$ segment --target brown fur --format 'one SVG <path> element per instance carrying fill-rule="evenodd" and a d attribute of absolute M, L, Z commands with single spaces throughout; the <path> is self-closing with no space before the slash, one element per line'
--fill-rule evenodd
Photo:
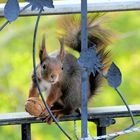
<path fill-rule="evenodd" d="M 50 107 L 55 116 L 58 118 L 63 115 L 72 113 L 72 112 L 77 110 L 81 105 L 81 74 L 79 65 L 76 58 L 72 55 L 68 53 L 65 53 L 64 48 L 64 43 L 69 47 L 80 52 L 81 50 L 81 35 L 80 18 L 76 16 L 66 16 L 59 19 L 59 28 L 62 31 L 60 36 L 64 38 L 64 42 L 61 38 L 59 41 L 61 46 L 57 56 L 53 57 L 48 55 L 46 51 L 45 44 L 45 37 L 43 38 L 42 45 L 39 52 L 40 64 L 38 67 L 38 72 L 41 78 L 40 82 L 42 79 L 48 82 L 50 82 L 51 85 L 48 96 L 46 100 L 46 101 Z M 110 42 L 110 37 L 111 35 L 109 31 L 104 29 L 100 26 L 101 22 L 100 18 L 96 15 L 94 16 L 88 17 L 88 47 L 93 47 L 93 44 L 96 44 L 97 55 L 101 56 L 100 57 L 100 59 L 101 63 L 105 66 L 100 70 L 103 70 L 108 67 L 108 59 L 109 53 L 106 48 L 106 47 L 111 41 Z M 89 76 L 89 85 L 88 95 L 89 99 L 94 95 L 95 95 L 97 90 L 101 85 L 102 78 L 97 71 L 94 77 L 92 73 Z M 44 117 L 48 123 L 52 123 L 52 120 L 49 115 L 48 117 L 46 111 L 45 109 L 41 117 Z M 29 95 L 30 93 L 29 97 L 33 96 L 37 95 L 36 93 L 33 95 L 31 91 L 35 91 L 33 86 L 32 85 Z M 34 79 L 33 82 L 34 84 Z"/>
<path fill-rule="evenodd" d="M 103 19 L 102 15 L 97 13 L 97 14 L 88 15 L 88 47 L 93 47 L 94 43 L 96 46 L 96 50 L 97 54 L 100 58 L 100 61 L 103 65 L 102 71 L 106 71 L 110 62 L 110 51 L 108 51 L 107 46 L 112 42 L 113 38 L 114 35 L 109 30 L 105 29 L 102 27 Z M 64 16 L 59 19 L 59 30 L 61 31 L 59 35 L 63 37 L 64 37 L 65 43 L 67 46 L 79 52 L 81 52 L 81 20 L 80 15 L 74 15 L 70 16 Z M 96 94 L 97 89 L 101 86 L 102 82 L 102 76 L 97 73 L 96 74 L 94 78 L 93 74 L 90 74 L 89 79 L 89 85 L 90 91 L 89 98 Z"/>

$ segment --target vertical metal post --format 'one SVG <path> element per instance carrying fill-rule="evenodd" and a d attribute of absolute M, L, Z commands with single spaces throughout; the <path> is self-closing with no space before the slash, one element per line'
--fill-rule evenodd
<path fill-rule="evenodd" d="M 107 135 L 106 134 L 106 127 L 101 127 L 97 125 L 97 136 Z M 106 140 L 106 138 L 105 138 L 101 140 Z"/>
<path fill-rule="evenodd" d="M 94 122 L 96 123 L 97 131 L 97 136 L 99 136 L 106 135 L 106 131 L 107 127 L 113 124 L 115 124 L 116 121 L 114 119 L 110 118 L 99 118 Z M 101 140 L 106 140 L 106 138 L 105 138 Z"/>
<path fill-rule="evenodd" d="M 87 130 L 87 113 L 88 115 L 87 110 L 87 99 L 88 85 L 87 87 L 88 84 L 87 79 L 88 81 L 87 77 L 87 73 L 88 72 L 84 71 L 82 73 L 82 103 L 81 107 L 82 111 L 81 113 L 82 127 L 82 132 L 81 130 L 82 134 L 81 133 L 82 137 L 83 138 L 87 138 L 88 137 Z"/>
<path fill-rule="evenodd" d="M 22 140 L 31 140 L 31 124 L 22 124 L 21 126 Z"/>
<path fill-rule="evenodd" d="M 81 133 L 83 140 L 88 137 L 87 130 L 87 104 L 88 98 L 87 100 L 88 96 L 87 98 L 88 88 L 88 75 L 85 69 L 84 71 L 83 69 L 82 74 L 82 100 L 81 108 L 82 112 L 81 114 L 82 126 L 82 132 L 81 130 L 82 134 Z M 87 45 L 88 41 L 87 36 L 88 38 L 87 27 L 87 0 L 81 0 L 81 49 L 83 52 L 86 48 L 87 50 Z"/>

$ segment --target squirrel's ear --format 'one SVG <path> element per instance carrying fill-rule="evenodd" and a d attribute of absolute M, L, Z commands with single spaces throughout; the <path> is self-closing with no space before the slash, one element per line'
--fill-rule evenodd
<path fill-rule="evenodd" d="M 46 42 L 45 39 L 45 35 L 43 35 L 42 43 L 40 48 L 39 53 L 40 63 L 41 63 L 47 58 L 48 54 L 47 54 L 45 42 Z"/>
<path fill-rule="evenodd" d="M 58 56 L 62 62 L 64 59 L 65 54 L 64 47 L 64 39 L 63 38 L 59 38 L 60 46 L 60 51 L 58 55 Z"/>

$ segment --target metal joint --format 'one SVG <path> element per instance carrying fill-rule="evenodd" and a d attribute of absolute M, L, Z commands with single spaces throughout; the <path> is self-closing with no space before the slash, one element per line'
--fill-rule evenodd
<path fill-rule="evenodd" d="M 109 118 L 100 118 L 95 121 L 95 122 L 97 126 L 102 127 L 107 127 L 111 125 L 116 123 L 115 119 Z"/>

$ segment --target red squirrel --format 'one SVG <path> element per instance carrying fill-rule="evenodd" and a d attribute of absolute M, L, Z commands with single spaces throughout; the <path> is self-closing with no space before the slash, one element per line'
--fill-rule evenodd
<path fill-rule="evenodd" d="M 39 51 L 39 55 L 40 63 L 37 67 L 37 73 L 40 86 L 42 91 L 45 91 L 47 96 L 46 98 L 46 102 L 52 111 L 56 118 L 60 119 L 59 118 L 64 115 L 70 114 L 76 111 L 80 108 L 81 104 L 81 76 L 80 67 L 75 56 L 69 53 L 64 51 L 64 45 L 73 49 L 79 52 L 81 51 L 81 27 L 80 18 L 77 16 L 64 16 L 59 19 L 59 28 L 62 31 L 59 37 L 63 37 L 64 40 L 60 39 L 60 50 L 54 55 L 48 55 L 45 45 L 45 37 L 43 37 L 42 44 Z M 94 16 L 88 16 L 88 47 L 93 47 L 93 44 L 96 44 L 96 48 L 97 54 L 100 58 L 100 61 L 103 65 L 102 71 L 108 67 L 109 57 L 109 51 L 107 50 L 107 46 L 111 41 L 111 35 L 110 31 L 103 29 L 100 24 L 102 20 L 96 15 Z M 102 81 L 102 77 L 97 71 L 95 76 L 91 73 L 88 78 L 89 79 L 88 86 L 89 87 L 88 94 L 88 100 L 92 97 L 97 93 L 97 89 L 101 86 Z M 29 92 L 29 97 L 37 97 L 39 96 L 35 78 L 36 77 L 32 76 L 32 85 Z M 51 118 L 46 110 L 44 110 L 39 117 L 41 118 L 45 118 L 48 123 L 52 122 Z"/>

